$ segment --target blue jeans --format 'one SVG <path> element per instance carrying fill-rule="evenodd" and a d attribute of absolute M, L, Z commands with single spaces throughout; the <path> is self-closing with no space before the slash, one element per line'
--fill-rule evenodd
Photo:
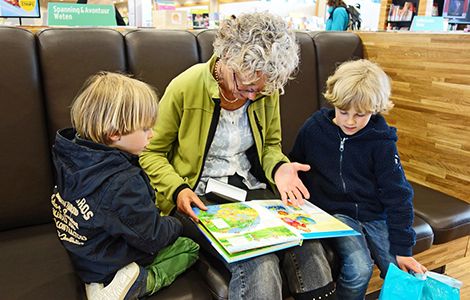
<path fill-rule="evenodd" d="M 326 286 L 332 281 L 331 270 L 325 255 L 324 249 L 319 240 L 309 240 L 303 242 L 302 246 L 293 247 L 279 252 L 275 254 L 269 254 L 242 261 L 226 264 L 232 275 L 229 287 L 229 299 L 282 299 L 282 281 L 280 272 L 281 267 L 287 278 L 289 289 L 292 294 L 299 294 L 313 291 Z"/>
<path fill-rule="evenodd" d="M 380 276 L 384 278 L 390 263 L 397 265 L 396 256 L 389 252 L 390 244 L 388 237 L 388 227 L 385 220 L 362 222 L 341 214 L 334 214 L 335 217 L 355 230 L 361 233 L 361 235 L 344 237 L 332 239 L 333 245 L 341 260 L 341 271 L 336 284 L 336 294 L 338 299 L 351 300 L 364 300 L 369 282 L 372 275 L 374 262 L 381 272 Z"/>

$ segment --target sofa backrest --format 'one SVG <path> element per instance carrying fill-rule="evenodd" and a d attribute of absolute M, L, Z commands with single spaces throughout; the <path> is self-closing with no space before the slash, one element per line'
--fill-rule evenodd
<path fill-rule="evenodd" d="M 2 26 L 0 30 L 0 76 L 1 105 L 0 114 L 3 126 L 0 131 L 2 162 L 0 190 L 0 230 L 42 223 L 51 221 L 49 198 L 54 183 L 53 168 L 50 158 L 50 146 L 54 143 L 56 130 L 70 126 L 70 104 L 88 77 L 100 71 L 128 72 L 157 88 L 161 97 L 171 79 L 194 64 L 207 61 L 212 54 L 216 30 L 205 30 L 192 33 L 184 30 L 131 29 L 122 33 L 111 28 L 48 28 L 40 30 L 35 35 L 25 29 Z M 283 149 L 286 154 L 291 149 L 298 131 L 307 118 L 323 105 L 323 88 L 326 80 L 338 63 L 356 57 L 362 57 L 362 44 L 357 35 L 350 32 L 296 32 L 301 50 L 301 60 L 298 72 L 293 80 L 288 83 L 280 100 L 281 118 L 283 133 Z"/>
<path fill-rule="evenodd" d="M 217 30 L 215 29 L 208 29 L 206 30 L 200 30 L 191 32 L 195 35 L 195 36 L 197 40 L 197 45 L 199 54 L 199 58 L 200 62 L 205 62 L 209 60 L 213 54 L 213 42 L 214 42 Z"/>
<path fill-rule="evenodd" d="M 184 30 L 136 30 L 123 32 L 126 48 L 126 54 L 129 72 L 138 78 L 156 87 L 160 97 L 162 96 L 167 86 L 172 79 L 191 66 L 199 62 L 198 50 L 195 36 L 189 32 Z"/>
<path fill-rule="evenodd" d="M 41 80 L 36 52 L 35 36 L 29 31 L 21 28 L 0 26 L 0 119 L 2 123 L 0 131 L 0 179 L 0 231 L 50 222 L 52 217 L 49 199 L 53 186 L 50 159 L 41 86 Z"/>
<path fill-rule="evenodd" d="M 36 33 L 37 40 L 47 115 L 48 129 L 50 144 L 54 143 L 56 131 L 61 128 L 71 126 L 69 106 L 88 77 L 95 74 L 99 71 L 110 71 L 125 72 L 127 68 L 123 36 L 116 30 L 105 28 L 47 28 Z"/>
<path fill-rule="evenodd" d="M 283 152 L 287 155 L 292 148 L 299 130 L 306 120 L 316 111 L 320 108 L 319 102 L 317 97 L 318 81 L 316 70 L 318 64 L 316 60 L 316 50 L 312 40 L 306 32 L 295 32 L 300 46 L 300 62 L 298 71 L 294 79 L 289 82 L 285 88 L 285 94 L 280 97 L 280 106 L 282 133 L 282 146 Z"/>
<path fill-rule="evenodd" d="M 308 34 L 312 39 L 315 47 L 317 67 L 316 65 L 318 83 L 317 96 L 319 107 L 329 107 L 323 95 L 326 89 L 326 82 L 329 76 L 333 74 L 337 66 L 338 66 L 343 62 L 354 59 L 363 58 L 363 48 L 361 39 L 355 33 L 340 31 L 317 31 L 315 32 L 308 32 Z"/>

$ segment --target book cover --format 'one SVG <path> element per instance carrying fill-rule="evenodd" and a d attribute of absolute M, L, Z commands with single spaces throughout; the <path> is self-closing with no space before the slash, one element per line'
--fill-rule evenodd
<path fill-rule="evenodd" d="M 353 235 L 358 235 L 359 233 L 309 202 L 305 200 L 305 205 L 301 207 L 290 205 L 283 205 L 281 200 L 254 200 L 241 203 L 230 203 L 208 206 L 208 211 L 203 211 L 197 208 L 192 208 L 201 221 L 196 225 L 212 244 L 215 249 L 229 262 L 240 260 L 276 251 L 301 244 L 302 239 L 326 238 Z"/>

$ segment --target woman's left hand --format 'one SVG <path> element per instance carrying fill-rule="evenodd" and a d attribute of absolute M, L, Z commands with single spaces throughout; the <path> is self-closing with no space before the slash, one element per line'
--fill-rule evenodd
<path fill-rule="evenodd" d="M 287 205 L 287 200 L 289 199 L 293 205 L 304 205 L 304 198 L 308 200 L 310 196 L 307 189 L 298 176 L 298 172 L 301 171 L 305 172 L 310 170 L 310 166 L 305 164 L 293 163 L 283 163 L 277 170 L 274 176 L 274 179 L 284 205 Z"/>

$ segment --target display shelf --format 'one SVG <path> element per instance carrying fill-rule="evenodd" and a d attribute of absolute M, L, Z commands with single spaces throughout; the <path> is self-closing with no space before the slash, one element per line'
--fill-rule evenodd
<path fill-rule="evenodd" d="M 458 24 L 465 25 L 470 24 L 470 20 L 464 19 L 449 19 L 448 22 L 448 24 Z"/>
<path fill-rule="evenodd" d="M 417 13 L 419 4 L 419 0 L 392 0 L 394 1 L 390 4 L 387 21 L 389 29 L 393 28 L 394 29 L 400 29 L 403 27 L 409 28 L 414 17 Z"/>

